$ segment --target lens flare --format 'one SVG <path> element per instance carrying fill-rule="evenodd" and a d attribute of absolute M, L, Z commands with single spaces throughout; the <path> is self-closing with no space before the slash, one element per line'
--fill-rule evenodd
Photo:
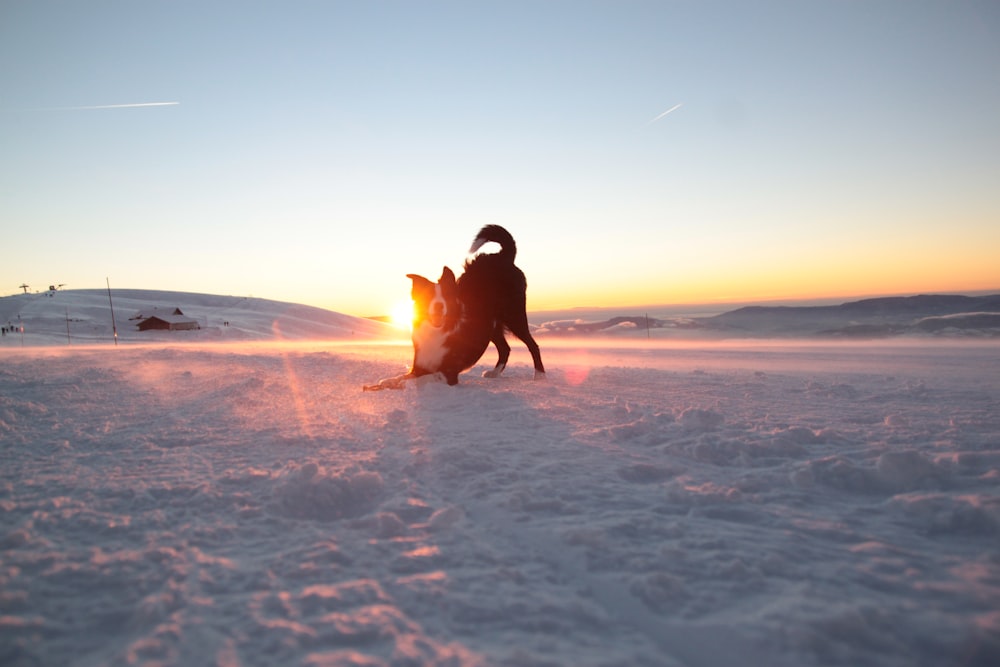
<path fill-rule="evenodd" d="M 412 323 L 414 315 L 414 301 L 407 299 L 396 304 L 391 311 L 391 324 L 395 327 L 405 331 L 410 331 L 412 328 Z"/>

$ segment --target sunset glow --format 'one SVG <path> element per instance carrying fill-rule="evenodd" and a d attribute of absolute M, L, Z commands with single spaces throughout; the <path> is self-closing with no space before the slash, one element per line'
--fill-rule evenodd
<path fill-rule="evenodd" d="M 0 70 L 0 217 L 4 224 L 0 295 L 49 286 L 143 288 L 266 298 L 313 305 L 352 315 L 401 317 L 393 306 L 409 294 L 408 272 L 437 277 L 445 264 L 460 272 L 470 241 L 483 224 L 501 224 L 512 232 L 529 285 L 528 309 L 792 300 L 1000 289 L 1000 201 L 994 193 L 1000 178 L 1000 56 L 997 15 L 980 2 L 924 3 L 901 10 L 893 3 L 808 3 L 778 0 L 763 11 L 747 2 L 668 3 L 473 3 L 458 13 L 450 3 L 210 3 L 112 1 L 95 7 L 38 0 L 4 13 L 0 26 L 0 60 L 19 65 Z"/>

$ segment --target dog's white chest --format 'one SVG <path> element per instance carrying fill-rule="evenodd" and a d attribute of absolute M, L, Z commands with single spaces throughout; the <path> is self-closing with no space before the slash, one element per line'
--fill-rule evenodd
<path fill-rule="evenodd" d="M 432 372 L 439 371 L 444 358 L 449 349 L 446 345 L 447 333 L 441 328 L 432 326 L 424 321 L 415 329 L 412 336 L 415 350 L 415 364 L 422 369 Z"/>

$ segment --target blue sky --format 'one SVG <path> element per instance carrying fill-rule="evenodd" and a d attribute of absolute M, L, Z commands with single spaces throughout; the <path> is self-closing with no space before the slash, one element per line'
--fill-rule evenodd
<path fill-rule="evenodd" d="M 408 294 L 407 272 L 436 277 L 445 263 L 458 268 L 477 229 L 488 222 L 505 225 L 519 242 L 518 262 L 529 277 L 529 308 L 810 298 L 1000 288 L 1000 122 L 1000 5 L 994 2 L 567 2 L 245 2 L 1 0 L 0 37 L 0 294 L 15 293 L 18 285 L 116 286 L 258 296 L 313 304 L 361 316 L 385 312 Z"/>

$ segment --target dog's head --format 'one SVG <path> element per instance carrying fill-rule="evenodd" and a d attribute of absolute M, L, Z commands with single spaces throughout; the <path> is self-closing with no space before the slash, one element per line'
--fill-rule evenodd
<path fill-rule="evenodd" d="M 436 328 L 449 327 L 458 317 L 459 308 L 455 275 L 448 267 L 444 267 L 441 277 L 436 283 L 418 275 L 412 274 L 406 276 L 412 280 L 411 297 L 414 303 L 414 310 L 413 327 L 415 332 L 424 323 Z"/>

